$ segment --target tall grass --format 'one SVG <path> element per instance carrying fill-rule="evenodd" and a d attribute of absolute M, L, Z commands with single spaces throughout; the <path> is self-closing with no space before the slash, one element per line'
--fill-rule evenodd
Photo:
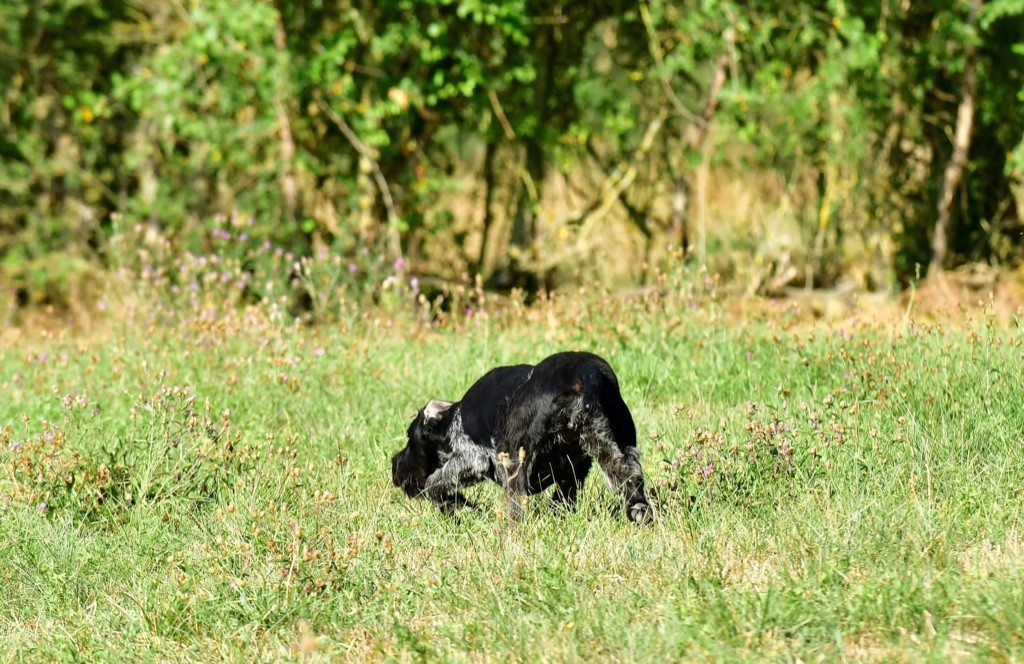
<path fill-rule="evenodd" d="M 11 660 L 183 659 L 510 660 L 962 659 L 1024 657 L 1024 525 L 1020 508 L 1024 475 L 1021 332 L 981 312 L 957 325 L 920 323 L 880 325 L 852 318 L 840 327 L 806 321 L 784 308 L 738 319 L 717 302 L 712 281 L 663 279 L 663 289 L 632 300 L 585 294 L 500 310 L 474 301 L 445 312 L 409 291 L 386 309 L 353 309 L 315 327 L 296 323 L 281 303 L 224 302 L 199 279 L 190 303 L 153 275 L 111 300 L 109 330 L 88 340 L 61 333 L 0 350 L 0 584 L 0 650 Z M 611 360 L 637 422 L 645 469 L 658 498 L 657 521 L 644 529 L 627 523 L 604 484 L 589 481 L 578 513 L 556 518 L 536 499 L 518 528 L 505 521 L 494 485 L 470 490 L 483 509 L 452 519 L 392 488 L 388 462 L 415 410 L 430 398 L 457 398 L 485 370 L 497 364 L 530 361 L 565 348 L 590 349 Z"/>

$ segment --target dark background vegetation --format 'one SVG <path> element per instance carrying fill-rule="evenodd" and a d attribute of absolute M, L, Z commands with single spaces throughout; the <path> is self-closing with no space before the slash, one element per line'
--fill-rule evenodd
<path fill-rule="evenodd" d="M 702 1 L 365 0 L 187 0 L 164 2 L 85 0 L 6 0 L 0 7 L 0 274 L 7 306 L 65 303 L 86 297 L 114 260 L 108 239 L 129 227 L 168 239 L 173 251 L 201 253 L 228 238 L 250 252 L 270 246 L 301 256 L 331 255 L 356 276 L 370 277 L 366 256 L 391 269 L 447 283 L 479 277 L 488 288 L 537 290 L 595 278 L 617 285 L 643 283 L 660 266 L 683 260 L 747 280 L 752 291 L 850 282 L 861 288 L 891 292 L 928 271 L 975 263 L 1015 267 L 1021 256 L 1024 101 L 1024 2 L 1017 0 L 826 2 Z"/>

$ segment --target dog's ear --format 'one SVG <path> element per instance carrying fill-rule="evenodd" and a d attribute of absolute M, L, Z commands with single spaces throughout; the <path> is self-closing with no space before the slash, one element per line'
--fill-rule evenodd
<path fill-rule="evenodd" d="M 423 416 L 426 421 L 431 421 L 440 418 L 442 414 L 448 410 L 453 404 L 452 402 L 439 400 L 431 400 L 423 409 Z"/>

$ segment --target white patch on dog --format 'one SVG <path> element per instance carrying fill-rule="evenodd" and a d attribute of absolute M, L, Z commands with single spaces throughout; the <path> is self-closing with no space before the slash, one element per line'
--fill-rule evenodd
<path fill-rule="evenodd" d="M 432 400 L 423 408 L 423 415 L 426 420 L 432 420 L 438 418 L 453 405 L 453 402 L 438 400 Z"/>
<path fill-rule="evenodd" d="M 489 449 L 476 444 L 465 432 L 463 427 L 461 410 L 454 415 L 448 434 L 449 442 L 451 446 L 451 454 L 440 453 L 441 459 L 445 462 L 454 461 L 464 479 L 468 479 L 475 482 L 484 479 L 493 462 L 496 458 L 496 453 L 493 449 Z"/>
<path fill-rule="evenodd" d="M 496 461 L 496 454 L 493 449 L 488 449 L 475 444 L 463 429 L 461 410 L 458 410 L 452 419 L 448 433 L 448 440 L 451 448 L 449 452 L 441 451 L 439 457 L 442 465 L 427 478 L 425 493 L 435 501 L 451 493 L 473 485 L 485 479 L 492 466 Z"/>

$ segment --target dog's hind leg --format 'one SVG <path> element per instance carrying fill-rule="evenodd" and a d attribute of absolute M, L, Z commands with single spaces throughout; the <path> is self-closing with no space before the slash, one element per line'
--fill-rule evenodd
<path fill-rule="evenodd" d="M 523 457 L 511 459 L 507 453 L 501 452 L 498 456 L 498 467 L 497 472 L 505 493 L 507 513 L 510 520 L 517 523 L 522 520 L 525 512 L 526 478 L 526 469 Z"/>
<path fill-rule="evenodd" d="M 557 512 L 575 510 L 579 492 L 582 487 L 592 465 L 592 460 L 588 455 L 574 460 L 566 460 L 565 464 L 559 469 L 560 473 L 555 476 L 555 489 L 551 497 L 551 508 Z"/>
<path fill-rule="evenodd" d="M 620 446 L 613 433 L 608 419 L 602 415 L 596 415 L 587 421 L 581 439 L 583 449 L 598 462 L 608 483 L 620 496 L 624 502 L 629 520 L 641 524 L 648 522 L 652 517 L 651 508 L 646 496 L 644 478 L 640 462 L 640 453 L 635 445 Z"/>

